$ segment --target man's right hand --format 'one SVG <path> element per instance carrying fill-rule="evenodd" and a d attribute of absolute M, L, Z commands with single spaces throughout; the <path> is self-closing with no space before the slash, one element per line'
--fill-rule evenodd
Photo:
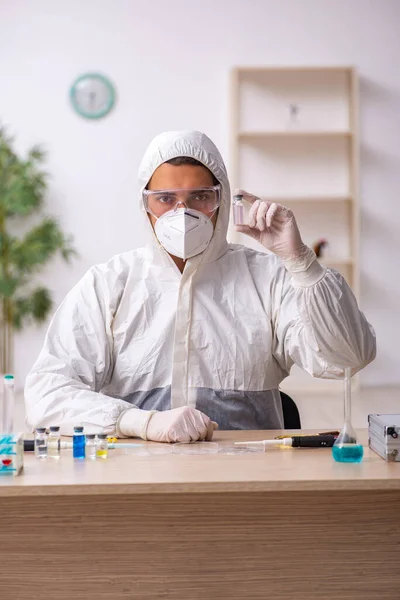
<path fill-rule="evenodd" d="M 157 412 L 152 415 L 148 423 L 146 435 L 147 439 L 156 442 L 188 442 L 202 440 L 211 441 L 214 431 L 218 427 L 217 423 L 213 422 L 204 414 L 198 410 L 186 406 L 170 410 Z"/>

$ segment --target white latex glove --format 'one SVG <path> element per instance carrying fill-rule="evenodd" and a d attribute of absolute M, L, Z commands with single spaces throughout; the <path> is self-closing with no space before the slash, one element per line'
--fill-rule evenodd
<path fill-rule="evenodd" d="M 147 439 L 158 442 L 188 442 L 200 440 L 204 440 L 211 441 L 214 430 L 218 428 L 218 425 L 201 412 L 193 408 L 187 407 L 181 407 L 174 409 L 165 411 L 155 412 L 151 417 L 148 423 L 146 435 Z"/>
<path fill-rule="evenodd" d="M 260 243 L 268 250 L 276 254 L 283 260 L 295 260 L 304 256 L 304 254 L 309 252 L 309 248 L 303 243 L 295 218 L 291 210 L 279 204 L 262 201 L 260 199 L 244 190 L 236 190 L 235 195 L 241 194 L 244 200 L 252 204 L 249 214 L 248 225 L 236 225 L 236 231 L 246 234 L 255 239 Z"/>

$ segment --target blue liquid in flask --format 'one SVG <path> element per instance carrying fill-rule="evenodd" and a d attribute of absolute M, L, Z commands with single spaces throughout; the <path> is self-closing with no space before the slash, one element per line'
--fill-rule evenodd
<path fill-rule="evenodd" d="M 341 445 L 334 445 L 332 448 L 332 453 L 334 460 L 338 462 L 349 463 L 359 463 L 362 461 L 364 452 L 362 445 L 358 444 L 345 444 Z"/>

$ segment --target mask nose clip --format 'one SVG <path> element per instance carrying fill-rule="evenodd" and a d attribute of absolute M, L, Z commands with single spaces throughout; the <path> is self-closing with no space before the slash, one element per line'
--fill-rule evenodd
<path fill-rule="evenodd" d="M 184 202 L 178 202 L 175 207 L 174 209 L 174 213 L 176 213 L 178 209 L 178 208 L 182 208 L 185 210 L 185 214 L 195 219 L 199 220 L 199 217 L 189 212 L 190 209 L 188 208 Z"/>

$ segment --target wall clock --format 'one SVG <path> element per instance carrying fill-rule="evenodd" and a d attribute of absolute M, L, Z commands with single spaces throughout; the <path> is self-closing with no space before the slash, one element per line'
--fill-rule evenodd
<path fill-rule="evenodd" d="M 115 102 L 115 91 L 113 86 L 109 79 L 102 75 L 97 73 L 86 73 L 77 78 L 71 87 L 70 92 L 70 97 L 72 105 L 75 110 L 80 116 L 90 119 L 98 119 L 107 115 L 113 107 Z"/>

